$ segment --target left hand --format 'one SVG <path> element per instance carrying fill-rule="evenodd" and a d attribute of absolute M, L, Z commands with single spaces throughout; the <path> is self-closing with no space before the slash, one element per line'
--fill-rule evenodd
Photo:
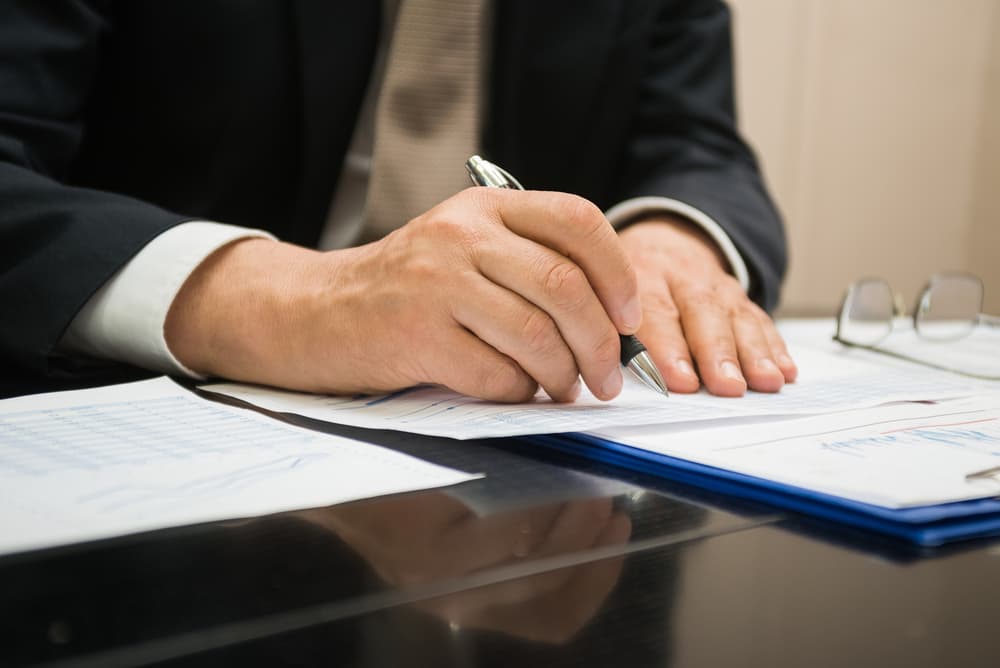
<path fill-rule="evenodd" d="M 650 353 L 671 391 L 693 392 L 699 389 L 699 377 L 712 394 L 723 396 L 742 396 L 747 389 L 773 393 L 796 378 L 797 370 L 773 321 L 767 313 L 748 298 L 736 279 L 727 272 L 728 264 L 715 242 L 693 224 L 666 215 L 636 223 L 621 231 L 620 239 L 637 272 L 643 309 L 643 323 L 637 334 Z"/>

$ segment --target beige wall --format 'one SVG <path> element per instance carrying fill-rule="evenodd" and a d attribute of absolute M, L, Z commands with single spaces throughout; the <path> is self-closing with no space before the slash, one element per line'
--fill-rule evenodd
<path fill-rule="evenodd" d="M 787 221 L 792 261 L 781 310 L 786 314 L 833 314 L 846 284 L 861 276 L 880 275 L 890 280 L 911 303 L 926 276 L 941 269 L 979 272 L 986 282 L 987 310 L 1000 314 L 1000 2 L 992 0 L 731 0 L 736 25 L 737 69 L 742 126 L 760 154 L 770 184 Z"/>

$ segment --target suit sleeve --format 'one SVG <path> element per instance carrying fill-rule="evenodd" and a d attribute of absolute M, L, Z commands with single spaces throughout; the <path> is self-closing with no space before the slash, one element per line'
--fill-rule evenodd
<path fill-rule="evenodd" d="M 65 184 L 82 140 L 86 102 L 95 80 L 102 36 L 109 28 L 104 5 L 73 0 L 38 2 L 32 0 L 9 0 L 0 4 L 0 366 L 24 378 L 67 375 L 52 351 L 77 312 L 103 284 L 150 240 L 187 218 L 125 196 Z"/>
<path fill-rule="evenodd" d="M 748 267 L 750 297 L 769 311 L 776 306 L 786 265 L 785 237 L 779 214 L 767 193 L 753 151 L 742 141 L 736 126 L 729 9 L 719 0 L 670 0 L 662 4 L 650 33 L 650 43 L 633 125 L 617 195 L 619 200 L 654 196 L 667 197 L 692 206 L 714 219 L 732 240 Z"/>

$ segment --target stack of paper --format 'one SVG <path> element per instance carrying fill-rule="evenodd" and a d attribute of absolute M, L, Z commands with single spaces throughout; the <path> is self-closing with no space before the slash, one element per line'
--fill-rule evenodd
<path fill-rule="evenodd" d="M 574 404 L 555 404 L 539 394 L 532 403 L 509 405 L 476 400 L 436 388 L 420 388 L 378 397 L 320 397 L 238 384 L 215 384 L 204 388 L 266 408 L 359 427 L 401 430 L 457 438 L 536 435 L 538 441 L 582 456 L 596 458 L 892 534 L 926 544 L 1000 532 L 1000 503 L 989 498 L 1000 494 L 1000 484 L 989 472 L 1000 465 L 1000 384 L 971 379 L 865 351 L 848 349 L 831 342 L 830 321 L 792 324 L 785 330 L 801 372 L 798 380 L 777 394 L 749 393 L 740 399 L 720 398 L 706 394 L 661 396 L 631 382 L 615 401 L 603 403 L 586 393 Z"/>

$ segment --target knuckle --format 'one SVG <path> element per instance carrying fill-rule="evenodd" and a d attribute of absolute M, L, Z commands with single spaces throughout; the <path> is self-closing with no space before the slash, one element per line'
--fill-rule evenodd
<path fill-rule="evenodd" d="M 479 378 L 479 396 L 485 396 L 497 394 L 503 396 L 517 395 L 523 392 L 524 384 L 524 373 L 514 361 L 508 358 L 500 359 L 484 368 Z"/>
<path fill-rule="evenodd" d="M 710 359 L 731 359 L 735 360 L 737 356 L 734 344 L 731 338 L 720 334 L 708 334 L 688 339 L 688 345 L 691 351 L 697 359 L 703 360 Z"/>
<path fill-rule="evenodd" d="M 551 349 L 556 338 L 556 327 L 550 317 L 541 310 L 532 310 L 524 320 L 521 327 L 521 337 L 531 351 L 536 352 L 547 351 Z"/>
<path fill-rule="evenodd" d="M 643 309 L 647 315 L 660 319 L 666 319 L 675 320 L 679 318 L 679 311 L 674 301 L 665 294 L 657 292 L 643 295 Z"/>
<path fill-rule="evenodd" d="M 758 323 L 758 316 L 752 307 L 750 302 L 745 300 L 733 306 L 732 313 L 733 317 L 753 323 Z"/>
<path fill-rule="evenodd" d="M 405 276 L 411 281 L 417 283 L 436 282 L 440 280 L 444 272 L 443 266 L 432 256 L 420 254 L 413 254 L 406 258 L 402 268 Z"/>
<path fill-rule="evenodd" d="M 684 292 L 684 303 L 691 309 L 703 309 L 717 305 L 718 299 L 716 295 L 713 291 L 702 286 L 693 286 Z"/>
<path fill-rule="evenodd" d="M 565 219 L 583 242 L 589 246 L 604 245 L 616 234 L 601 210 L 590 201 L 578 196 L 572 196 L 566 204 Z"/>
<path fill-rule="evenodd" d="M 612 331 L 608 331 L 597 341 L 593 348 L 593 359 L 600 364 L 610 364 L 618 361 L 620 354 L 620 342 L 617 333 Z"/>
<path fill-rule="evenodd" d="M 557 203 L 559 216 L 575 227 L 580 227 L 583 231 L 604 227 L 606 222 L 602 212 L 596 205 L 584 198 L 576 195 L 564 194 Z"/>
<path fill-rule="evenodd" d="M 738 361 L 738 356 L 734 342 L 731 337 L 719 335 L 706 338 L 705 351 L 713 351 L 721 357 L 730 358 L 734 361 Z"/>
<path fill-rule="evenodd" d="M 546 296 L 562 309 L 573 311 L 579 309 L 586 301 L 589 290 L 589 285 L 583 272 L 578 266 L 569 262 L 558 261 L 550 265 L 545 271 L 542 281 L 542 286 Z"/>
<path fill-rule="evenodd" d="M 425 249 L 429 248 L 433 251 L 450 251 L 452 255 L 474 261 L 484 244 L 488 243 L 489 227 L 481 223 L 486 219 L 478 215 L 460 215 L 444 212 L 437 215 L 433 211 L 419 220 L 418 234 L 427 241 L 422 245 Z"/>
<path fill-rule="evenodd" d="M 471 224 L 465 218 L 452 215 L 429 215 L 421 219 L 420 225 L 424 233 L 452 245 L 471 246 L 477 245 L 483 235 L 478 225 Z"/>

